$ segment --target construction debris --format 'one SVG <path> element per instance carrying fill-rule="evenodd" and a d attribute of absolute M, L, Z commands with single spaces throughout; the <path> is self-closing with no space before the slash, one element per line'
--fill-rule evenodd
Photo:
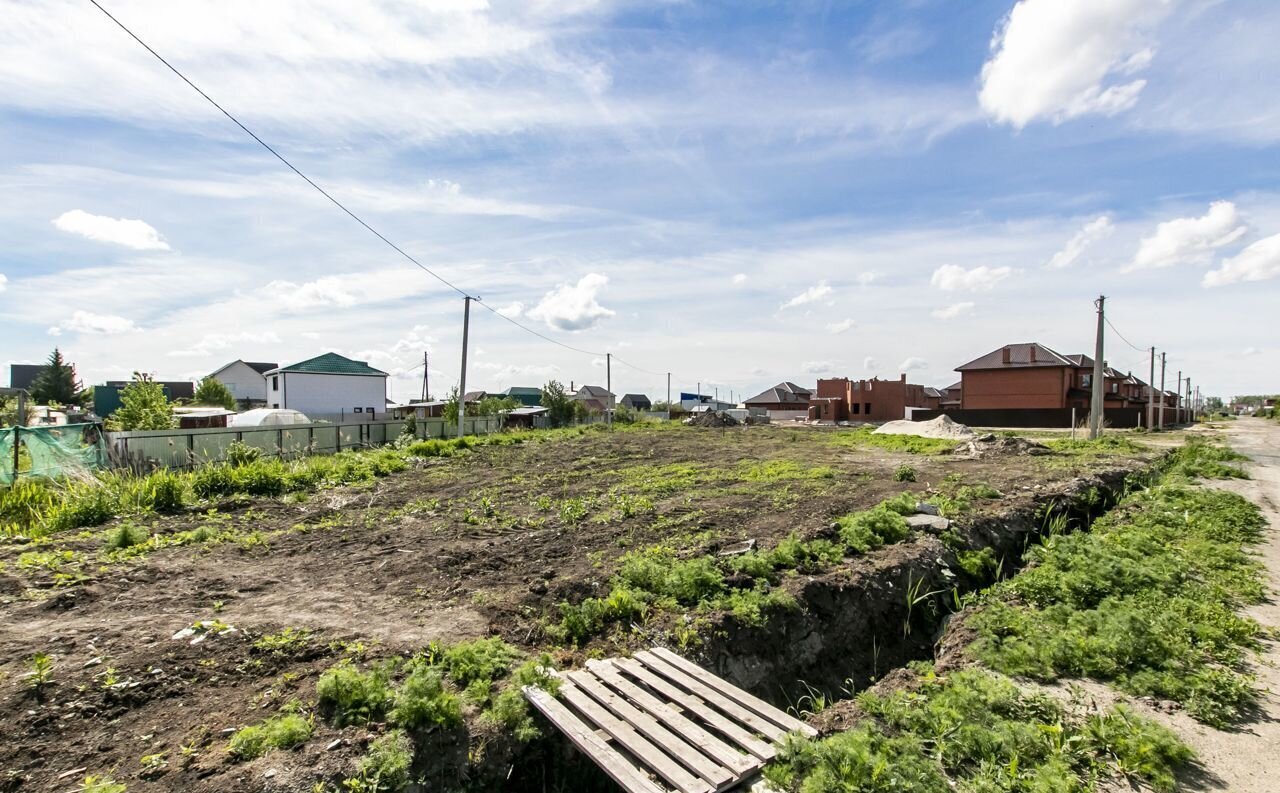
<path fill-rule="evenodd" d="M 1050 453 L 1050 449 L 1042 444 L 1019 437 L 1003 437 L 992 434 L 988 434 L 978 437 L 957 448 L 956 455 L 977 459 L 991 457 L 1019 455 L 1042 455 Z"/>
<path fill-rule="evenodd" d="M 723 411 L 704 411 L 684 420 L 684 424 L 697 427 L 729 427 L 738 426 L 739 422 L 734 418 Z"/>

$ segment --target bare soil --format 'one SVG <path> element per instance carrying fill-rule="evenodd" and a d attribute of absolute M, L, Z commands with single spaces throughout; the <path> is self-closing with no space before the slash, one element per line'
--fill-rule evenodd
<path fill-rule="evenodd" d="M 617 631 L 578 649 L 550 646 L 542 629 L 559 602 L 605 592 L 618 555 L 660 541 L 688 554 L 704 554 L 749 538 L 767 548 L 794 531 L 807 538 L 830 532 L 833 519 L 905 490 L 925 491 L 946 481 L 989 484 L 1003 494 L 961 521 L 996 541 L 1004 515 L 1025 523 L 1036 506 L 1079 487 L 1080 475 L 1132 470 L 1144 460 L 1013 454 L 972 458 L 909 455 L 840 442 L 841 431 L 768 427 L 589 432 L 578 437 L 480 449 L 462 456 L 428 461 L 368 486 L 325 490 L 298 504 L 289 499 L 255 499 L 211 505 L 177 516 L 134 519 L 158 534 L 206 525 L 233 530 L 243 541 L 165 549 L 136 560 L 114 563 L 101 557 L 107 527 L 43 543 L 0 546 L 0 791 L 68 790 L 87 774 L 109 775 L 137 790 L 303 790 L 347 776 L 373 734 L 362 728 L 333 729 L 321 723 L 305 747 L 237 764 L 225 750 L 228 732 L 268 716 L 291 697 L 313 703 L 316 676 L 360 642 L 368 656 L 411 653 L 428 644 L 497 634 L 529 651 L 551 649 L 561 665 L 670 638 L 662 619 L 639 631 Z M 721 620 L 707 623 L 706 660 L 776 700 L 780 692 L 761 681 L 791 662 L 780 647 L 824 629 L 821 615 L 848 607 L 831 592 L 857 591 L 867 615 L 877 614 L 877 600 L 902 602 L 893 577 L 910 576 L 918 559 L 940 557 L 938 539 L 921 535 L 853 560 L 819 580 L 800 577 L 786 583 L 805 607 L 790 630 L 772 621 L 763 632 L 740 631 Z M 311 629 L 317 638 L 305 652 L 278 657 L 253 651 L 252 639 L 287 627 Z M 827 478 L 748 477 L 751 464 L 772 461 L 832 468 Z M 438 756 L 464 760 L 479 742 L 502 743 L 474 729 L 439 737 Z M 53 569 L 20 566 L 22 553 L 58 550 L 81 553 L 84 561 Z M 27 684 L 28 658 L 40 651 L 54 657 L 53 682 L 37 695 Z M 218 619 L 236 630 L 195 644 L 170 638 L 196 621 Z M 654 510 L 623 516 L 617 495 L 651 497 Z M 850 635 L 812 650 L 818 660 L 871 636 Z M 895 482 L 894 471 L 906 463 L 915 469 L 917 482 Z M 662 483 L 693 471 L 695 484 L 663 488 Z M 441 772 L 440 787 L 462 784 L 457 774 Z M 104 688 L 106 670 L 129 685 Z M 140 758 L 154 755 L 164 759 L 145 769 Z"/>

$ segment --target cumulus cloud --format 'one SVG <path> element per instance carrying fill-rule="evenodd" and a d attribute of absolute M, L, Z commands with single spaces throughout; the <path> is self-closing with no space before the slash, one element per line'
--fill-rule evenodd
<path fill-rule="evenodd" d="M 903 373 L 909 372 L 913 370 L 921 370 L 929 368 L 926 360 L 918 357 L 908 357 L 899 364 L 899 371 Z"/>
<path fill-rule="evenodd" d="M 975 306 L 974 302 L 966 302 L 955 303 L 945 307 L 936 309 L 930 313 L 936 319 L 947 320 L 952 319 L 970 314 Z"/>
<path fill-rule="evenodd" d="M 746 282 L 747 278 L 746 274 L 742 273 L 738 273 L 732 276 L 732 282 L 735 286 L 744 284 Z"/>
<path fill-rule="evenodd" d="M 279 344 L 282 340 L 273 332 L 260 332 L 255 331 L 229 334 L 216 333 L 212 334 L 206 334 L 197 342 L 189 348 L 173 350 L 166 354 L 175 357 L 189 357 L 202 356 L 231 349 L 236 346 L 246 344 L 259 345 L 268 343 Z M 239 353 L 232 353 L 239 357 Z"/>
<path fill-rule="evenodd" d="M 948 264 L 941 266 L 934 271 L 931 278 L 931 285 L 944 291 L 987 291 L 1012 274 L 1013 270 L 1008 266 L 996 267 L 979 266 L 968 270 L 960 266 Z"/>
<path fill-rule="evenodd" d="M 101 315 L 83 311 L 75 311 L 70 319 L 48 329 L 50 335 L 58 336 L 65 332 L 72 332 L 96 335 L 113 335 L 130 332 L 137 329 L 133 321 L 122 317 L 111 315 Z"/>
<path fill-rule="evenodd" d="M 1133 260 L 1122 269 L 1126 272 L 1145 269 L 1164 268 L 1179 265 L 1208 265 L 1212 260 L 1214 251 L 1237 240 L 1247 232 L 1247 227 L 1242 221 L 1234 204 L 1228 201 L 1212 202 L 1205 216 L 1180 218 L 1158 224 L 1154 234 L 1142 239 Z"/>
<path fill-rule="evenodd" d="M 840 321 L 826 324 L 825 328 L 829 333 L 838 334 L 843 333 L 855 327 L 856 323 L 850 317 Z"/>
<path fill-rule="evenodd" d="M 1088 248 L 1095 243 L 1111 235 L 1114 231 L 1114 226 L 1108 216 L 1104 215 L 1088 222 L 1066 243 L 1065 247 L 1054 255 L 1045 266 L 1050 269 L 1060 269 L 1065 268 L 1075 263 Z"/>
<path fill-rule="evenodd" d="M 992 118 L 1019 128 L 1041 117 L 1057 122 L 1087 114 L 1113 115 L 1133 107 L 1147 82 L 1143 79 L 1130 79 L 1149 65 L 1155 53 L 1146 34 L 1168 13 L 1173 0 L 1020 0 L 1003 21 L 991 43 L 992 55 L 982 68 L 979 98 L 982 107 Z"/>
<path fill-rule="evenodd" d="M 264 288 L 282 308 L 294 311 L 301 311 L 324 307 L 348 307 L 358 303 L 358 297 L 344 279 L 332 275 L 301 284 L 284 280 L 271 281 Z"/>
<path fill-rule="evenodd" d="M 2 273 L 0 273 L 0 292 L 4 292 L 7 287 L 7 277 Z"/>
<path fill-rule="evenodd" d="M 869 372 L 874 372 L 880 370 L 880 365 L 877 359 L 873 357 L 865 357 L 863 363 L 863 369 Z"/>
<path fill-rule="evenodd" d="M 581 278 L 576 284 L 561 284 L 546 294 L 536 306 L 527 313 L 530 318 L 542 321 L 555 330 L 578 331 L 590 328 L 607 318 L 614 316 L 616 312 L 600 305 L 597 298 L 599 292 L 610 280 L 602 274 L 590 273 Z"/>
<path fill-rule="evenodd" d="M 876 281 L 880 277 L 879 273 L 872 271 L 866 271 L 859 274 L 856 279 L 857 283 L 863 287 L 868 286 Z"/>
<path fill-rule="evenodd" d="M 65 232 L 79 235 L 91 240 L 116 244 L 138 250 L 169 250 L 169 246 L 154 227 L 139 219 L 115 218 L 91 214 L 79 209 L 75 209 L 64 213 L 52 221 L 55 227 Z"/>
<path fill-rule="evenodd" d="M 828 374 L 832 372 L 834 367 L 831 361 L 807 361 L 802 364 L 802 369 L 805 373 L 815 375 Z"/>
<path fill-rule="evenodd" d="M 1217 269 L 1207 272 L 1201 284 L 1206 287 L 1216 287 L 1238 282 L 1260 281 L 1280 277 L 1280 233 L 1260 240 L 1250 245 L 1234 257 L 1223 260 Z"/>
<path fill-rule="evenodd" d="M 782 309 L 786 309 L 812 303 L 832 293 L 832 289 L 824 280 L 793 297 L 781 306 Z"/>
<path fill-rule="evenodd" d="M 504 306 L 497 307 L 495 310 L 500 315 L 511 318 L 517 318 L 521 316 L 525 309 L 524 303 L 519 301 L 515 301 Z"/>

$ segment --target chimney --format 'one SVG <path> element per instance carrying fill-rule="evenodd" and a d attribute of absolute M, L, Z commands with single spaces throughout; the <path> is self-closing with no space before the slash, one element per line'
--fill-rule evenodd
<path fill-rule="evenodd" d="M 907 375 L 903 372 L 900 377 L 900 382 L 904 384 L 906 383 L 907 379 Z"/>
<path fill-rule="evenodd" d="M 1038 361 L 1038 346 L 1035 344 L 1030 344 L 1030 362 L 1034 363 Z"/>
<path fill-rule="evenodd" d="M 1007 345 L 1002 348 L 1002 363 L 1007 364 L 1011 363 L 1011 348 Z"/>
<path fill-rule="evenodd" d="M 574 383 L 575 382 L 571 380 L 570 391 L 570 393 L 576 393 L 576 389 Z"/>

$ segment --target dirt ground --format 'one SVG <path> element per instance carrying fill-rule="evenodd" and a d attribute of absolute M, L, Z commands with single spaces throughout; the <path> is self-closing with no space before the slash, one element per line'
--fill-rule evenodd
<path fill-rule="evenodd" d="M 316 675 L 347 653 L 409 654 L 428 644 L 497 634 L 528 650 L 548 649 L 541 628 L 558 603 L 605 591 L 618 555 L 662 541 L 685 553 L 706 553 L 749 538 L 768 548 L 793 531 L 808 537 L 829 529 L 832 520 L 899 492 L 966 483 L 991 485 L 1005 496 L 981 508 L 998 513 L 1112 461 L 1065 456 L 998 455 L 981 459 L 906 454 L 860 445 L 848 431 L 758 427 L 718 429 L 681 428 L 607 433 L 481 449 L 462 456 L 428 461 L 365 487 L 337 488 L 299 499 L 248 499 L 140 522 L 155 534 L 208 526 L 234 538 L 219 544 L 166 548 L 139 559 L 115 562 L 101 555 L 108 526 L 34 546 L 7 542 L 0 550 L 0 791 L 67 790 L 87 774 L 108 774 L 136 790 L 306 790 L 316 779 L 348 772 L 370 736 L 362 730 L 318 727 L 314 739 L 298 750 L 235 765 L 224 750 L 228 732 L 266 716 L 290 698 L 313 701 Z M 288 627 L 314 631 L 311 650 L 283 658 L 253 652 L 252 639 Z M 53 683 L 38 697 L 24 684 L 29 658 L 39 651 L 54 657 Z M 217 619 L 236 630 L 196 644 L 170 638 L 196 621 Z M 22 563 L 24 553 L 70 552 L 71 558 L 37 565 Z M 640 636 L 594 646 L 593 653 L 623 650 Z M 901 464 L 915 468 L 916 482 L 896 482 L 894 472 Z M 564 664 L 580 660 L 583 652 L 551 647 Z M 140 758 L 157 754 L 165 760 L 144 769 Z M 104 686 L 107 669 L 124 686 Z"/>

